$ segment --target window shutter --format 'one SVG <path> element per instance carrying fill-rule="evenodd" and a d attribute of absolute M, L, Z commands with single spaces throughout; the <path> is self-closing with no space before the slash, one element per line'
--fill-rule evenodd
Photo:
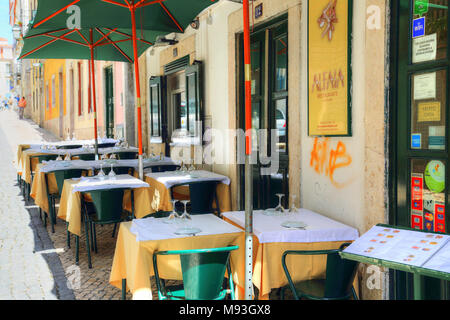
<path fill-rule="evenodd" d="M 163 137 L 164 133 L 163 122 L 163 107 L 162 109 L 164 93 L 163 91 L 165 87 L 164 81 L 165 77 L 160 76 L 158 77 L 152 77 L 150 80 L 150 101 L 149 105 L 150 123 L 150 137 Z"/>
<path fill-rule="evenodd" d="M 191 136 L 200 136 L 202 133 L 202 126 L 197 128 L 196 127 L 196 121 L 201 122 L 203 121 L 203 105 L 202 88 L 203 84 L 202 69 L 202 63 L 197 61 L 193 65 L 189 66 L 185 69 L 186 83 L 186 100 L 188 112 L 188 129 Z"/>

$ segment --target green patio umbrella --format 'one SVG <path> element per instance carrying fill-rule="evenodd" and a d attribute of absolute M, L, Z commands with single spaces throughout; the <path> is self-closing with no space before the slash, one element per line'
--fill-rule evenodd
<path fill-rule="evenodd" d="M 53 30 L 34 29 L 30 29 L 24 38 L 24 44 L 19 59 L 78 59 L 89 60 L 89 87 L 92 91 L 93 99 L 95 150 L 96 155 L 98 158 L 98 143 L 95 75 L 94 60 L 127 62 L 134 63 L 134 57 L 131 30 L 124 29 L 110 28 L 69 29 L 65 28 Z M 160 33 L 147 31 L 143 34 L 147 40 L 139 38 L 138 55 L 142 54 L 144 51 L 152 45 L 155 39 Z"/>
<path fill-rule="evenodd" d="M 34 29 L 46 29 L 71 28 L 75 26 L 80 29 L 100 27 L 119 28 L 131 29 L 133 47 L 135 72 L 137 117 L 138 125 L 139 157 L 139 177 L 143 179 L 141 99 L 137 38 L 138 31 L 155 31 L 167 34 L 174 32 L 184 32 L 198 14 L 209 6 L 219 1 L 216 0 L 97 0 L 40 0 L 32 27 Z"/>

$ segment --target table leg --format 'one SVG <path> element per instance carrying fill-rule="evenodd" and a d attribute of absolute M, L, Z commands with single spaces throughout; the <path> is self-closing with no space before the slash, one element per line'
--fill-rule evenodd
<path fill-rule="evenodd" d="M 121 298 L 122 300 L 126 300 L 126 279 L 122 279 L 122 293 Z"/>
<path fill-rule="evenodd" d="M 414 289 L 414 300 L 423 300 L 424 296 L 423 289 L 423 277 L 418 274 L 414 273 L 413 275 Z"/>

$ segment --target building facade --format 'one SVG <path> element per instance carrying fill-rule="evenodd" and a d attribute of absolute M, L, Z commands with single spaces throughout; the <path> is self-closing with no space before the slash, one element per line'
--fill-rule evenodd
<path fill-rule="evenodd" d="M 356 228 L 362 234 L 379 223 L 448 233 L 448 187 L 444 180 L 423 185 L 422 209 L 414 207 L 417 200 L 411 191 L 413 179 L 424 179 L 433 164 L 436 174 L 446 177 L 445 165 L 448 160 L 448 103 L 445 92 L 448 87 L 448 0 L 429 0 L 425 10 L 414 1 L 367 0 L 313 2 L 304 0 L 256 0 L 251 2 L 252 100 L 252 123 L 255 129 L 265 129 L 268 135 L 252 136 L 254 150 L 260 157 L 254 168 L 254 209 L 274 207 L 278 202 L 277 194 L 284 194 L 283 204 L 306 208 Z M 142 93 L 144 147 L 147 153 L 164 154 L 230 177 L 233 210 L 244 209 L 244 175 L 242 159 L 242 136 L 244 121 L 243 13 L 240 1 L 221 0 L 203 12 L 183 34 L 170 34 L 165 37 L 175 40 L 173 45 L 155 45 L 139 57 Z M 92 97 L 88 94 L 88 62 L 75 60 L 35 62 L 22 61 L 22 88 L 36 93 L 32 118 L 61 137 L 91 138 L 93 129 Z M 134 77 L 131 64 L 110 62 L 96 62 L 97 105 L 100 136 L 125 137 L 132 145 L 137 143 Z M 312 30 L 323 26 L 320 13 L 334 7 L 339 6 L 332 30 L 348 29 L 343 51 L 347 53 L 344 68 L 313 73 L 314 53 L 311 40 Z M 403 299 L 412 297 L 412 279 L 409 274 L 361 265 L 358 274 L 361 299 Z M 346 84 L 347 79 L 346 134 L 312 134 L 312 91 L 322 90 L 320 97 L 332 97 L 340 92 L 337 88 Z M 449 298 L 449 284 L 426 278 L 427 298 Z M 413 22 L 426 16 L 425 33 L 414 34 Z M 25 89 L 26 63 L 37 66 L 30 71 L 35 84 Z M 321 41 L 334 38 L 328 28 Z M 341 10 L 342 3 L 349 5 L 346 12 Z M 341 115 L 330 111 L 330 117 Z"/>

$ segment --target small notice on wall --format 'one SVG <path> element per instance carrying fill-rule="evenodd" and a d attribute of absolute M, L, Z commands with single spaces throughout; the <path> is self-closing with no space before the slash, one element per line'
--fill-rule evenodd
<path fill-rule="evenodd" d="M 437 122 L 441 121 L 441 103 L 439 102 L 423 102 L 425 103 L 420 103 L 418 106 L 418 122 Z"/>
<path fill-rule="evenodd" d="M 436 97 L 436 72 L 430 73 L 422 74 L 414 76 L 414 100 L 435 99 Z"/>
<path fill-rule="evenodd" d="M 433 34 L 413 39 L 412 58 L 412 63 L 418 63 L 427 61 L 431 61 L 436 59 L 437 47 L 437 37 L 436 33 Z"/>

